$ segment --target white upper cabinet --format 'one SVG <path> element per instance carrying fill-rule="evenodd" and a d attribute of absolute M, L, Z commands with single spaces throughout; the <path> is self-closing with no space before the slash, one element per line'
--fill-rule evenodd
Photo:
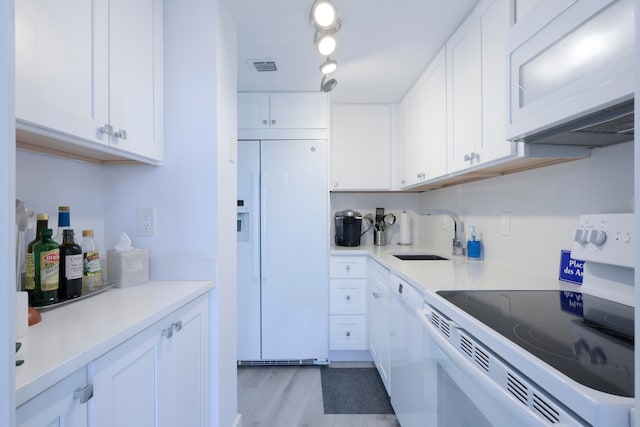
<path fill-rule="evenodd" d="M 238 94 L 238 128 L 243 129 L 326 129 L 328 125 L 328 108 L 327 95 L 323 93 L 242 93 Z"/>
<path fill-rule="evenodd" d="M 331 108 L 330 148 L 331 152 L 331 175 L 330 186 L 332 190 L 389 190 L 391 186 L 391 109 L 390 105 L 334 104 Z"/>
<path fill-rule="evenodd" d="M 487 0 L 481 2 L 446 44 L 447 54 L 448 150 L 448 172 L 453 173 L 484 163 L 512 155 L 514 151 L 514 145 L 507 142 L 505 133 L 507 68 L 506 63 L 506 42 L 510 19 L 509 0 Z"/>
<path fill-rule="evenodd" d="M 162 56 L 162 2 L 158 0 L 99 0 L 92 2 L 73 0 L 46 1 L 42 0 L 20 0 L 16 5 L 16 109 L 18 142 L 33 147 L 108 161 L 130 159 L 157 164 L 163 159 Z"/>
<path fill-rule="evenodd" d="M 447 165 L 446 138 L 447 113 L 446 86 L 446 71 L 445 52 L 444 47 L 433 59 L 424 73 L 406 95 L 400 106 L 400 124 L 403 143 L 403 172 L 401 180 L 401 187 L 407 187 L 445 174 Z"/>

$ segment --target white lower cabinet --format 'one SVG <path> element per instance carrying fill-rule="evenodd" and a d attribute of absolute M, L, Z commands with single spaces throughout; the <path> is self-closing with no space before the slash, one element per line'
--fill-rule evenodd
<path fill-rule="evenodd" d="M 389 271 L 375 261 L 370 260 L 368 265 L 367 286 L 368 314 L 368 347 L 372 358 L 377 368 L 388 394 L 391 394 L 390 383 L 390 362 L 391 358 L 390 345 L 390 306 L 391 296 L 388 289 Z"/>
<path fill-rule="evenodd" d="M 70 427 L 90 426 L 95 427 L 208 426 L 208 296 L 203 295 L 139 333 L 17 408 L 17 427 L 61 426 Z"/>
<path fill-rule="evenodd" d="M 332 256 L 330 260 L 330 291 L 329 346 L 330 350 L 367 350 L 367 312 L 366 289 L 366 270 L 367 256 Z"/>
<path fill-rule="evenodd" d="M 25 427 L 60 426 L 71 427 L 83 427 L 88 425 L 88 404 L 81 399 L 82 389 L 87 386 L 86 368 L 81 368 L 61 381 L 17 408 L 16 413 L 16 427 Z"/>
<path fill-rule="evenodd" d="M 90 402 L 91 427 L 147 426 L 201 426 L 205 424 L 207 357 L 207 300 L 202 297 L 122 344 L 89 365 L 89 380 L 93 383 L 94 397 Z"/>

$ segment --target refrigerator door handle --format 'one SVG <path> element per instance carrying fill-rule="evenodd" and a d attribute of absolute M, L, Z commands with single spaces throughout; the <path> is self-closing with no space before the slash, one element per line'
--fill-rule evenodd
<path fill-rule="evenodd" d="M 255 172 L 252 175 L 252 189 L 253 191 L 252 198 L 254 206 L 252 208 L 252 218 L 251 222 L 252 232 L 252 253 L 253 251 L 252 260 L 252 268 L 254 280 L 260 280 L 260 232 L 259 234 L 260 226 L 260 209 L 258 208 L 260 204 L 260 174 Z"/>
<path fill-rule="evenodd" d="M 260 202 L 261 233 L 261 240 L 260 244 L 262 248 L 266 248 L 268 239 L 267 215 L 268 209 L 268 198 L 267 187 L 268 175 L 265 171 L 261 177 L 260 181 L 261 197 Z M 267 266 L 269 265 L 267 258 L 267 250 L 261 250 L 261 277 L 263 283 L 268 277 L 268 270 Z"/>

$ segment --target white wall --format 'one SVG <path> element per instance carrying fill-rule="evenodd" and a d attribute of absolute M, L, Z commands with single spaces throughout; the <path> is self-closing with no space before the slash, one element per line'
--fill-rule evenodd
<path fill-rule="evenodd" d="M 0 233 L 0 256 L 0 427 L 13 426 L 15 422 L 15 343 L 15 236 L 14 232 L 15 216 L 15 134 L 13 40 L 13 0 L 0 0 L 0 61 L 0 200 L 5 200 L 0 211 L 0 224 L 4 225 L 5 233 Z"/>
<path fill-rule="evenodd" d="M 482 235 L 486 260 L 516 267 L 528 272 L 549 277 L 558 277 L 560 249 L 570 249 L 574 230 L 579 215 L 589 213 L 634 212 L 633 157 L 633 141 L 609 147 L 591 150 L 591 158 L 446 188 L 423 193 L 420 200 L 421 208 L 447 208 L 458 213 L 467 226 L 474 225 Z M 453 234 L 451 221 L 435 217 L 421 217 L 421 241 L 435 244 L 439 248 L 446 251 L 450 247 Z M 511 212 L 511 229 L 509 238 L 502 235 L 502 212 Z"/>
<path fill-rule="evenodd" d="M 331 244 L 335 242 L 335 223 L 334 218 L 336 212 L 347 209 L 351 209 L 361 213 L 363 215 L 370 213 L 375 217 L 375 212 L 378 207 L 385 208 L 385 213 L 392 213 L 396 215 L 397 223 L 390 227 L 387 232 L 387 245 L 395 245 L 399 242 L 400 226 L 399 227 L 400 214 L 403 210 L 407 211 L 410 221 L 411 239 L 412 243 L 417 242 L 420 235 L 419 231 L 420 218 L 418 217 L 419 207 L 419 193 L 331 193 L 330 200 L 330 220 L 331 224 L 330 231 Z M 373 229 L 364 234 L 361 238 L 361 245 L 373 245 L 374 241 L 373 233 Z M 367 226 L 363 220 L 362 232 L 364 232 Z"/>
<path fill-rule="evenodd" d="M 49 213 L 49 226 L 55 234 L 57 229 L 57 219 L 58 205 L 70 206 L 71 227 L 75 230 L 75 241 L 81 243 L 83 229 L 94 229 L 95 239 L 101 254 L 105 254 L 104 212 L 105 168 L 98 165 L 21 150 L 16 151 L 16 197 L 26 202 L 29 209 L 34 211 L 34 216 L 31 220 L 33 227 L 25 232 L 25 241 L 31 241 L 35 234 L 35 213 Z"/>

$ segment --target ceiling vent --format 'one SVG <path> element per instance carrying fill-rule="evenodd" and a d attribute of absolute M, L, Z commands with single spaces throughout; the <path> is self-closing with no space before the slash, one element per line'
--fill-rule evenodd
<path fill-rule="evenodd" d="M 249 60 L 250 64 L 253 70 L 257 72 L 273 72 L 277 71 L 277 67 L 275 61 L 271 60 Z"/>

